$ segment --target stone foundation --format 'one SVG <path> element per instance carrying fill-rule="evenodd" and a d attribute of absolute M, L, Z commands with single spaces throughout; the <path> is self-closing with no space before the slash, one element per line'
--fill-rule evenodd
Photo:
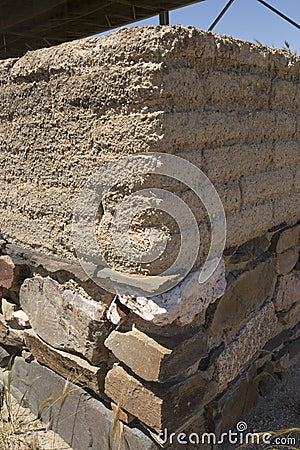
<path fill-rule="evenodd" d="M 0 61 L 0 78 L 3 107 L 1 114 L 0 142 L 1 150 L 0 280 L 2 304 L 0 320 L 0 363 L 4 367 L 13 356 L 12 391 L 20 399 L 30 384 L 24 402 L 60 433 L 75 450 L 118 448 L 118 438 L 125 449 L 198 448 L 194 445 L 164 444 L 164 433 L 214 432 L 218 435 L 235 426 L 244 413 L 253 406 L 263 391 L 266 379 L 281 380 L 299 357 L 300 339 L 300 212 L 299 89 L 299 59 L 289 52 L 266 48 L 186 27 L 139 27 L 96 39 L 86 40 L 28 53 L 22 59 Z M 222 259 L 210 282 L 201 286 L 197 280 L 209 243 L 209 223 L 203 206 L 182 183 L 159 176 L 157 185 L 173 192 L 188 204 L 198 223 L 202 244 L 192 270 L 175 288 L 153 297 L 115 295 L 92 282 L 76 259 L 71 232 L 72 214 L 79 191 L 89 176 L 107 161 L 136 152 L 159 152 L 170 153 L 188 160 L 203 171 L 215 185 L 224 206 L 228 227 L 227 240 Z M 159 273 L 175 256 L 180 241 L 175 223 L 166 221 L 170 239 L 164 257 L 151 266 L 126 261 L 114 248 L 110 233 L 112 218 L 117 206 L 130 192 L 152 186 L 154 177 L 137 177 L 124 186 L 117 185 L 107 194 L 98 218 L 97 239 L 108 262 L 120 272 L 142 276 Z M 156 215 L 136 218 L 131 238 L 138 248 L 146 246 L 149 230 L 157 229 L 163 218 Z"/>

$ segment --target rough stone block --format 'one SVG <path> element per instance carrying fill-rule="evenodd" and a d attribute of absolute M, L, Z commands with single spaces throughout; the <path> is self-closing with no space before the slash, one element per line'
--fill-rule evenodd
<path fill-rule="evenodd" d="M 204 150 L 203 164 L 205 173 L 215 182 L 237 181 L 243 175 L 272 172 L 273 154 L 286 165 L 293 166 L 299 162 L 295 107 L 297 101 L 291 93 L 297 90 L 297 59 L 280 52 L 204 33 L 200 30 L 180 26 L 163 29 L 143 28 L 126 30 L 101 39 L 85 40 L 45 50 L 39 50 L 16 61 L 13 65 L 1 64 L 3 122 L 1 136 L 3 178 L 8 181 L 1 190 L 1 201 L 8 213 L 0 216 L 1 228 L 5 237 L 11 241 L 49 253 L 74 258 L 71 229 L 72 213 L 79 189 L 90 174 L 96 171 L 105 161 L 134 152 L 164 151 L 182 153 L 185 149 L 199 155 Z M 245 239 L 253 239 L 261 230 L 256 228 L 255 223 L 262 224 L 263 210 L 254 215 L 251 207 L 248 218 L 242 210 L 241 229 L 250 221 Z M 237 214 L 229 226 L 229 236 L 235 236 Z M 290 220 L 291 214 L 287 208 L 280 213 Z M 121 62 L 126 80 L 117 72 Z M 274 140 L 278 142 L 284 153 L 274 148 Z M 13 128 L 10 120 L 12 113 L 16 119 Z M 20 159 L 20 152 L 26 154 L 26 160 Z M 274 80 L 274 86 L 269 90 L 270 80 Z M 271 223 L 264 223 L 264 232 Z M 267 215 L 270 205 L 265 204 Z M 280 111 L 272 108 L 276 103 Z M 130 44 L 124 48 L 124 40 Z M 57 196 L 60 202 L 52 200 Z"/>
<path fill-rule="evenodd" d="M 202 330 L 190 337 L 178 336 L 167 337 L 155 336 L 151 337 L 134 328 L 127 332 L 113 331 L 106 340 L 105 344 L 113 353 L 116 358 L 121 361 L 137 375 L 147 381 L 157 381 L 164 382 L 174 378 L 178 378 L 180 374 L 189 368 L 206 355 L 207 349 L 207 338 L 206 333 Z"/>
<path fill-rule="evenodd" d="M 23 335 L 23 331 L 14 329 L 7 324 L 5 320 L 3 315 L 1 313 L 0 318 L 0 344 L 1 344 L 13 347 L 22 348 L 24 344 Z"/>
<path fill-rule="evenodd" d="M 278 278 L 278 282 L 276 288 L 276 292 L 274 298 L 274 303 L 276 312 L 289 309 L 292 304 L 300 301 L 300 275 L 292 273 L 291 274 L 285 275 Z"/>
<path fill-rule="evenodd" d="M 240 145 L 236 144 L 228 146 L 204 149 L 205 169 L 208 176 L 212 182 L 219 182 L 220 180 L 237 179 L 243 174 L 254 173 L 257 169 L 257 165 L 259 165 L 261 171 L 265 170 L 271 161 L 272 153 L 272 146 L 270 143 L 258 144 L 249 144 L 244 143 Z"/>
<path fill-rule="evenodd" d="M 25 343 L 31 353 L 37 361 L 51 369 L 66 379 L 85 388 L 89 388 L 90 389 L 98 394 L 104 392 L 104 379 L 106 372 L 106 364 L 104 361 L 100 367 L 91 365 L 84 359 L 72 354 L 55 349 L 44 342 L 35 334 L 33 330 L 28 330 L 24 332 L 24 337 Z"/>
<path fill-rule="evenodd" d="M 211 400 L 216 394 L 216 389 L 217 385 L 212 381 L 207 381 L 200 372 L 179 383 L 174 385 L 149 383 L 143 383 L 126 372 L 125 369 L 118 365 L 114 365 L 112 369 L 107 374 L 105 382 L 105 394 L 115 402 L 118 403 L 127 411 L 134 415 L 150 428 L 160 433 L 165 427 L 170 431 L 174 431 L 182 427 L 193 415 L 202 410 L 203 406 Z"/>
<path fill-rule="evenodd" d="M 270 227 L 279 223 L 273 220 L 273 205 L 271 201 L 264 201 L 264 202 L 246 206 L 239 211 L 231 212 L 227 215 L 227 245 L 229 246 L 240 245 L 254 237 L 259 235 L 263 235 Z M 255 236 L 253 234 L 253 230 L 255 230 Z"/>
<path fill-rule="evenodd" d="M 271 107 L 274 109 L 280 109 L 293 111 L 297 111 L 299 108 L 299 100 L 297 103 L 297 87 L 293 84 L 290 83 L 286 80 L 278 79 L 272 83 L 270 99 L 271 99 Z"/>
<path fill-rule="evenodd" d="M 260 307 L 263 303 L 272 298 L 276 281 L 274 260 L 271 256 L 266 255 L 263 259 L 256 261 L 255 265 L 250 267 L 242 272 L 236 277 L 231 277 L 224 295 L 220 300 L 207 331 L 209 338 L 209 345 L 211 348 L 212 343 L 217 343 L 224 339 L 227 343 L 246 322 Z"/>
<path fill-rule="evenodd" d="M 13 262 L 9 256 L 7 255 L 4 255 L 0 256 L 0 286 L 9 289 L 13 286 L 14 280 L 15 266 Z"/>
<path fill-rule="evenodd" d="M 231 111 L 234 109 L 243 111 L 244 110 L 248 110 L 248 107 L 266 109 L 268 106 L 268 92 L 270 88 L 270 78 L 266 76 L 255 74 L 245 74 L 245 76 L 241 77 L 236 73 L 221 71 L 217 71 L 208 75 L 206 82 L 206 91 L 207 105 L 210 109 L 225 110 Z"/>
<path fill-rule="evenodd" d="M 262 350 L 265 344 L 275 335 L 278 328 L 277 318 L 274 311 L 274 306 L 272 302 L 270 302 L 261 309 L 247 324 L 241 331 L 237 337 L 221 354 L 215 364 L 215 371 L 214 376 L 219 384 L 220 390 L 225 389 L 229 382 L 236 378 L 252 359 L 257 351 Z"/>
<path fill-rule="evenodd" d="M 16 304 L 7 300 L 4 298 L 2 298 L 1 303 L 1 308 L 3 316 L 6 321 L 8 321 L 12 319 L 13 314 L 17 309 L 18 308 Z"/>
<path fill-rule="evenodd" d="M 300 225 L 296 225 L 296 226 L 289 228 L 277 233 L 277 234 L 273 236 L 272 243 L 272 249 L 276 251 L 277 253 L 281 253 L 290 248 L 295 247 L 300 245 Z"/>
<path fill-rule="evenodd" d="M 178 285 L 166 292 L 150 298 L 138 297 L 118 296 L 121 303 L 126 306 L 139 316 L 158 325 L 163 326 L 174 322 L 182 326 L 191 323 L 197 315 L 202 315 L 202 324 L 205 320 L 205 313 L 209 305 L 214 302 L 223 295 L 226 287 L 225 272 L 225 262 L 221 260 L 216 270 L 207 282 L 201 285 L 199 281 L 200 270 L 191 273 L 182 281 Z"/>
<path fill-rule="evenodd" d="M 233 429 L 238 422 L 248 410 L 254 406 L 258 399 L 258 382 L 256 378 L 256 371 L 254 367 L 251 367 L 247 372 L 242 374 L 229 388 L 225 390 L 223 394 L 207 406 L 206 410 L 210 417 L 210 422 L 214 423 L 216 434 L 219 435 L 223 432 Z"/>
<path fill-rule="evenodd" d="M 12 393 L 17 399 L 21 399 L 25 394 L 25 406 L 29 407 L 34 414 L 40 413 L 42 420 L 52 428 L 70 445 L 73 450 L 92 450 L 107 449 L 118 450 L 119 444 L 117 438 L 112 445 L 110 438 L 114 421 L 114 413 L 110 410 L 100 401 L 92 397 L 82 389 L 70 383 L 49 369 L 35 362 L 27 363 L 21 358 L 17 356 L 13 366 L 11 387 Z M 144 433 L 136 428 L 123 425 L 122 429 L 121 448 L 125 450 L 157 450 L 157 445 Z M 49 401 L 42 410 L 40 406 L 44 400 L 52 397 L 54 401 Z M 61 398 L 66 389 L 68 393 L 63 404 Z"/>
<path fill-rule="evenodd" d="M 12 357 L 10 353 L 4 348 L 1 345 L 0 348 L 0 367 L 5 367 L 7 366 L 9 362 Z"/>
<path fill-rule="evenodd" d="M 246 242 L 238 247 L 234 247 L 230 249 L 226 249 L 225 253 L 227 257 L 226 260 L 227 264 L 226 265 L 228 272 L 228 266 L 233 270 L 237 270 L 244 267 L 248 262 L 248 264 L 259 257 L 269 249 L 270 243 L 269 239 L 265 236 L 261 236 L 252 239 Z"/>
<path fill-rule="evenodd" d="M 6 289 L 11 290 L 17 291 L 21 285 L 25 278 L 29 277 L 32 274 L 28 266 L 22 262 L 17 258 L 16 259 L 12 258 L 8 255 L 2 255 L 0 258 L 0 286 Z"/>
<path fill-rule="evenodd" d="M 299 256 L 299 250 L 294 249 L 296 248 L 292 248 L 290 249 L 278 254 L 276 260 L 276 272 L 280 275 L 285 275 L 289 273 L 295 266 L 298 260 Z"/>
<path fill-rule="evenodd" d="M 106 356 L 107 352 L 103 343 L 109 332 L 110 328 L 105 316 L 106 309 L 104 305 L 86 298 L 81 295 L 63 287 L 50 278 L 35 277 L 25 281 L 22 286 L 20 292 L 20 300 L 21 306 L 28 316 L 32 327 L 37 334 L 47 343 L 53 347 L 58 349 L 77 353 L 82 355 L 94 364 L 101 363 Z"/>
<path fill-rule="evenodd" d="M 294 327 L 300 320 L 300 303 L 299 301 L 295 303 L 286 311 L 279 311 L 277 314 L 278 319 L 280 323 L 285 328 L 290 329 Z"/>

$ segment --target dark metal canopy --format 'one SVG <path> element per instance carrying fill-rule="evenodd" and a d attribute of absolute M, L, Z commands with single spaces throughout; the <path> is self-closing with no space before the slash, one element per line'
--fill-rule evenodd
<path fill-rule="evenodd" d="M 89 36 L 157 15 L 163 12 L 192 4 L 204 0 L 0 0 L 0 58 L 17 57 L 22 55 L 28 50 L 55 45 L 67 41 Z"/>

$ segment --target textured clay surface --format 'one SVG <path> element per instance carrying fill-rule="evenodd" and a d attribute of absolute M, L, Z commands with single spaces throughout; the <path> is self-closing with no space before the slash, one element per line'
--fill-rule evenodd
<path fill-rule="evenodd" d="M 0 61 L 1 110 L 0 117 L 0 200 L 3 212 L 0 217 L 0 232 L 8 241 L 46 253 L 74 259 L 71 227 L 73 211 L 79 191 L 89 177 L 105 163 L 123 155 L 145 152 L 167 152 L 185 158 L 203 170 L 215 185 L 225 207 L 228 223 L 228 245 L 239 245 L 283 221 L 290 223 L 299 216 L 299 110 L 300 96 L 298 88 L 300 59 L 291 53 L 212 34 L 191 27 L 168 26 L 164 27 L 138 27 L 119 31 L 108 36 L 78 41 L 28 53 L 20 59 Z M 130 264 L 113 248 L 109 230 L 116 207 L 128 192 L 154 181 L 139 179 L 129 180 L 112 190 L 103 203 L 103 211 L 99 212 L 98 236 L 105 258 L 121 270 L 149 272 L 148 265 Z M 208 237 L 203 208 L 184 185 L 169 179 L 159 179 L 157 183 L 185 199 L 194 213 L 202 234 L 203 243 L 197 262 L 198 266 L 207 248 Z M 154 219 L 145 216 L 136 219 L 131 238 L 138 247 L 145 248 Z M 179 240 L 175 236 L 165 257 L 153 269 L 156 273 L 171 260 Z M 170 223 L 170 235 L 174 234 L 174 224 Z"/>

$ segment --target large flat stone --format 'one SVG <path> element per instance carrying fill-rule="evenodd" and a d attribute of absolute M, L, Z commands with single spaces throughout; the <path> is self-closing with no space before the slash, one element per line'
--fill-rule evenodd
<path fill-rule="evenodd" d="M 281 324 L 282 324 L 283 328 L 290 329 L 292 329 L 300 320 L 300 303 L 299 301 L 295 303 L 286 311 L 279 311 L 277 314 L 278 319 Z"/>
<path fill-rule="evenodd" d="M 229 260 L 227 265 L 234 267 L 234 269 L 245 266 L 248 262 L 248 264 L 259 257 L 269 249 L 270 243 L 269 239 L 265 236 L 259 236 L 248 241 L 236 248 L 232 249 L 227 249 L 232 251 L 227 259 Z"/>
<path fill-rule="evenodd" d="M 223 394 L 210 403 L 207 408 L 207 415 L 209 413 L 211 422 L 215 423 L 215 427 L 217 435 L 235 428 L 235 426 L 241 418 L 258 400 L 258 380 L 256 376 L 257 373 L 253 365 L 247 372 L 242 374 L 229 388 L 225 390 Z"/>
<path fill-rule="evenodd" d="M 160 326 L 164 326 L 173 322 L 182 326 L 186 325 L 192 322 L 197 315 L 202 316 L 202 324 L 205 320 L 205 313 L 209 305 L 214 302 L 223 295 L 226 287 L 225 272 L 225 264 L 222 259 L 217 268 L 210 278 L 203 284 L 199 284 L 199 277 L 201 269 L 189 274 L 186 278 L 175 287 L 166 292 L 152 298 L 140 297 L 132 297 L 119 295 L 119 300 L 126 306 L 139 316 L 145 320 Z"/>
<path fill-rule="evenodd" d="M 92 298 L 98 298 L 105 303 L 109 305 L 114 295 L 105 291 L 90 280 L 89 276 L 85 272 L 78 261 L 68 259 L 56 256 L 51 256 L 37 251 L 12 244 L 5 244 L 5 252 L 12 260 L 16 266 L 16 268 L 26 275 L 22 277 L 22 282 L 26 278 L 30 277 L 29 273 L 33 273 L 44 277 L 48 276 L 62 284 L 67 280 L 71 279 L 77 283 L 79 287 L 83 288 Z"/>
<path fill-rule="evenodd" d="M 285 275 L 289 273 L 295 267 L 299 257 L 299 250 L 295 248 L 292 248 L 278 254 L 276 260 L 276 270 L 279 275 Z"/>
<path fill-rule="evenodd" d="M 104 379 L 106 372 L 106 364 L 104 361 L 101 367 L 94 366 L 90 364 L 84 359 L 72 354 L 55 349 L 44 342 L 35 334 L 33 330 L 28 330 L 24 332 L 24 339 L 26 345 L 36 360 L 70 381 L 83 387 L 88 388 L 97 393 L 103 393 L 104 389 Z"/>
<path fill-rule="evenodd" d="M 206 355 L 207 351 L 207 336 L 203 329 L 191 337 L 177 336 L 168 337 L 154 336 L 150 337 L 134 327 L 131 331 L 125 332 L 113 331 L 105 341 L 106 347 L 110 349 L 118 360 L 122 361 L 127 366 L 137 375 L 143 379 L 149 381 L 157 381 L 164 382 L 177 377 L 184 371 L 189 368 Z"/>
<path fill-rule="evenodd" d="M 287 275 L 279 277 L 274 298 L 274 303 L 276 311 L 288 310 L 291 306 L 291 305 L 295 303 L 300 302 L 300 275 L 293 273 Z"/>
<path fill-rule="evenodd" d="M 224 295 L 219 302 L 208 329 L 209 342 L 213 344 L 218 344 L 224 338 L 228 343 L 234 337 L 237 332 L 260 307 L 267 299 L 271 299 L 274 291 L 276 279 L 275 272 L 275 265 L 272 257 L 268 256 L 266 258 L 258 261 L 255 265 L 244 271 L 238 274 L 236 278 L 232 276 L 229 282 Z"/>
<path fill-rule="evenodd" d="M 25 281 L 20 290 L 20 303 L 22 308 L 28 316 L 32 327 L 37 334 L 48 344 L 58 349 L 82 355 L 94 364 L 101 363 L 106 356 L 107 352 L 103 343 L 109 332 L 110 328 L 108 323 L 105 318 L 106 307 L 99 302 L 88 299 L 79 294 L 68 289 L 64 289 L 60 284 L 50 278 L 35 277 Z"/>
<path fill-rule="evenodd" d="M 281 253 L 290 248 L 300 245 L 300 226 L 299 224 L 292 227 L 288 228 L 280 232 L 275 235 L 274 236 L 272 240 L 272 246 L 274 250 L 276 250 L 277 253 Z"/>
<path fill-rule="evenodd" d="M 185 380 L 173 385 L 168 384 L 148 383 L 143 383 L 139 380 L 131 375 L 122 367 L 116 364 L 107 374 L 105 382 L 105 394 L 115 402 L 120 404 L 123 408 L 141 420 L 145 425 L 159 433 L 165 428 L 171 431 L 175 431 L 181 428 L 192 419 L 193 415 L 202 411 L 204 405 L 213 399 L 217 392 L 217 386 L 215 382 L 206 380 L 202 373 L 198 372 Z"/>
<path fill-rule="evenodd" d="M 118 450 L 117 439 L 111 447 L 110 441 L 114 420 L 114 413 L 104 406 L 102 402 L 92 397 L 84 390 L 72 384 L 67 384 L 66 380 L 47 368 L 35 362 L 27 363 L 21 358 L 17 356 L 13 366 L 11 388 L 14 396 L 20 400 L 25 393 L 25 406 L 29 407 L 34 414 L 40 413 L 42 420 L 58 433 L 74 450 Z M 122 433 L 121 446 L 122 450 L 154 450 L 158 448 L 148 436 L 137 428 L 122 425 Z M 62 404 L 62 393 L 67 390 L 68 394 Z M 41 409 L 42 401 L 53 398 Z"/>
<path fill-rule="evenodd" d="M 247 324 L 241 331 L 235 340 L 230 345 L 226 347 L 217 360 L 215 364 L 215 371 L 214 376 L 220 386 L 220 390 L 224 390 L 230 381 L 236 378 L 249 363 L 256 353 L 263 348 L 266 343 L 278 333 L 278 320 L 275 314 L 273 302 L 270 302 L 263 307 Z"/>

